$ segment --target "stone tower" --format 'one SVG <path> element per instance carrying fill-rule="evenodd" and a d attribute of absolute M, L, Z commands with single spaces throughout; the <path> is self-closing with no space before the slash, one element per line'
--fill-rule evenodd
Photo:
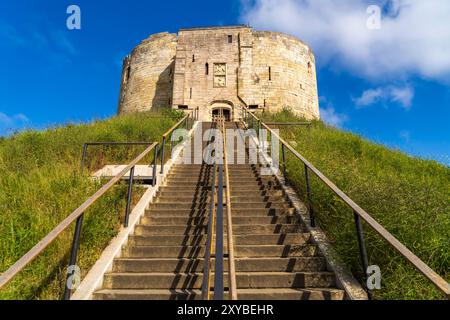
<path fill-rule="evenodd" d="M 181 29 L 178 34 L 161 33 L 150 36 L 139 45 L 124 59 L 118 113 L 146 111 L 162 108 L 189 109 L 199 107 L 200 120 L 207 121 L 211 119 L 212 115 L 222 109 L 225 115 L 231 119 L 237 119 L 240 115 L 241 106 L 275 112 L 287 107 L 291 108 L 295 113 L 308 119 L 320 118 L 319 112 L 315 60 L 312 50 L 305 43 L 294 37 L 276 32 L 256 31 L 246 26 L 216 27 Z"/>

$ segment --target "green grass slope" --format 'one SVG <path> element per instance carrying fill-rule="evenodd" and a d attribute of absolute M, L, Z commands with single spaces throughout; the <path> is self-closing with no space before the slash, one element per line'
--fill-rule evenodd
<path fill-rule="evenodd" d="M 160 141 L 162 134 L 172 126 L 181 115 L 174 113 L 156 114 L 152 112 L 116 117 L 106 120 L 84 124 L 63 126 L 43 131 L 28 131 L 0 140 L 0 273 L 4 271 L 31 248 L 54 227 L 95 192 L 102 185 L 93 181 L 79 171 L 82 147 L 85 142 L 92 141 Z M 7 286 L 0 290 L 0 299 L 59 299 L 63 294 L 64 280 L 73 233 L 73 227 L 65 232 Z M 84 276 L 119 229 L 124 211 L 126 191 L 125 184 L 112 189 L 104 196 L 85 214 L 78 263 Z M 88 164 L 91 171 L 107 163 L 127 163 L 146 148 L 142 146 L 133 148 L 119 147 L 90 147 L 88 154 Z M 152 154 L 145 159 L 146 163 L 150 163 Z M 138 199 L 139 190 L 136 191 L 134 201 Z"/>
<path fill-rule="evenodd" d="M 450 189 L 450 169 L 434 161 L 422 160 L 368 141 L 356 135 L 327 126 L 322 121 L 315 121 L 310 128 L 294 126 L 279 128 L 281 136 L 390 232 L 432 268 L 448 281 L 450 277 L 450 213 L 449 209 Z M 390 248 L 383 239 L 364 224 L 364 228 L 369 257 L 369 264 L 380 265 L 382 276 L 382 290 L 373 291 L 376 299 L 442 299 L 443 297 L 424 277 L 417 272 L 395 251 Z M 340 199 L 327 189 L 319 179 L 312 175 L 312 190 L 314 206 L 319 226 L 325 231 L 338 253 L 354 274 L 361 279 L 362 272 L 352 212 Z M 287 166 L 288 178 L 301 196 L 305 195 L 304 165 L 287 152 Z M 261 117 L 265 120 L 284 122 L 300 120 L 286 110 L 277 114 L 265 114 Z"/>

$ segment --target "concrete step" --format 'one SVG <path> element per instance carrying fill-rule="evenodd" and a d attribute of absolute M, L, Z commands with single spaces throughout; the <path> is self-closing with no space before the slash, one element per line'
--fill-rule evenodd
<path fill-rule="evenodd" d="M 280 258 L 293 257 L 309 257 L 318 256 L 319 253 L 317 249 L 314 245 L 306 244 L 304 245 L 235 245 L 235 257 L 240 258 L 267 257 L 276 257 Z M 200 246 L 128 246 L 123 249 L 123 257 L 144 258 L 203 258 L 205 253 L 204 246 Z"/>
<path fill-rule="evenodd" d="M 173 210 L 188 209 L 208 209 L 209 211 L 209 205 L 206 203 L 179 202 L 175 203 L 161 203 L 157 202 L 149 205 L 150 210 L 154 209 L 158 210 L 159 209 L 169 209 Z"/>
<path fill-rule="evenodd" d="M 275 191 L 279 192 L 283 192 L 283 188 L 279 185 L 264 185 L 253 183 L 251 185 L 231 184 L 231 195 L 240 195 L 250 193 L 252 194 L 266 192 L 271 192 Z M 180 185 L 168 185 L 159 187 L 159 192 L 170 192 L 174 193 L 183 192 L 189 192 L 189 194 L 202 193 L 211 191 L 211 185 L 184 184 Z"/>
<path fill-rule="evenodd" d="M 207 197 L 209 198 L 211 194 L 211 189 L 204 189 L 206 190 L 201 190 L 197 191 L 197 190 L 190 191 L 186 190 L 182 191 L 165 191 L 167 190 L 162 191 L 158 191 L 157 194 L 156 200 L 157 202 L 160 198 L 167 197 L 173 197 L 190 198 L 190 199 Z"/>
<path fill-rule="evenodd" d="M 232 215 L 235 216 L 249 215 L 260 216 L 276 216 L 295 215 L 295 208 L 280 208 L 276 209 L 272 208 L 250 208 L 238 209 L 232 206 Z M 191 217 L 204 216 L 209 214 L 209 207 L 205 207 L 200 209 L 196 208 L 192 209 L 152 209 L 146 211 L 146 215 L 157 216 L 162 216 L 166 217 L 171 216 Z"/>
<path fill-rule="evenodd" d="M 170 196 L 163 196 L 157 197 L 154 203 L 176 203 L 180 202 L 184 203 L 188 203 L 190 202 L 195 205 L 202 204 L 208 204 L 210 200 L 210 195 L 208 194 L 206 195 L 196 195 L 185 197 L 187 196 L 181 196 L 181 195 L 177 197 L 176 195 Z"/>
<path fill-rule="evenodd" d="M 157 202 L 149 205 L 149 210 L 156 209 L 156 210 L 161 209 L 170 209 L 174 210 L 185 209 L 209 209 L 209 204 L 205 202 L 203 203 L 182 202 L 170 203 L 165 203 Z M 254 209 L 265 208 L 269 209 L 270 207 L 275 209 L 280 208 L 282 209 L 291 207 L 288 202 L 282 201 L 278 201 L 276 202 L 243 202 L 233 203 L 232 206 L 233 209 L 245 209 L 250 208 Z"/>
<path fill-rule="evenodd" d="M 152 289 L 148 290 L 136 289 L 101 289 L 103 290 L 96 291 L 93 296 L 93 300 L 200 300 L 202 296 L 201 290 L 183 289 L 178 290 L 174 289 Z"/>
<path fill-rule="evenodd" d="M 297 288 L 260 288 L 256 289 L 238 289 L 238 299 L 243 300 L 343 300 L 345 296 L 344 290 L 328 288 L 309 288 L 305 289 Z M 200 300 L 202 296 L 201 290 L 197 289 L 108 289 L 104 289 L 94 293 L 94 300 Z M 228 298 L 227 293 L 224 298 Z"/>
<path fill-rule="evenodd" d="M 207 231 L 207 224 L 203 225 L 188 226 L 184 225 L 149 225 L 151 226 L 144 225 L 140 225 L 136 226 L 135 231 L 135 235 L 190 235 L 205 234 Z"/>
<path fill-rule="evenodd" d="M 269 257 L 276 257 L 280 258 L 293 257 L 309 257 L 318 256 L 319 254 L 317 247 L 314 245 L 306 244 L 304 245 L 235 245 L 235 256 L 238 258 Z"/>
<path fill-rule="evenodd" d="M 105 275 L 104 280 L 104 288 L 107 289 L 170 289 L 201 289 L 203 278 L 203 273 L 110 273 Z M 322 288 L 331 287 L 335 285 L 335 281 L 334 274 L 329 272 L 241 272 L 236 272 L 236 282 L 238 288 Z M 228 287 L 228 276 L 224 276 L 224 286 Z"/>
<path fill-rule="evenodd" d="M 189 183 L 196 184 L 200 183 L 202 184 L 209 183 L 209 181 L 212 181 L 212 178 L 197 177 L 193 177 L 176 175 L 177 176 L 169 176 L 166 180 L 166 184 L 168 185 L 172 184 Z"/>
<path fill-rule="evenodd" d="M 138 236 L 134 235 L 130 236 L 128 244 L 131 246 L 133 245 L 140 246 L 186 246 L 205 245 L 207 238 L 206 233 L 193 236 L 185 235 L 164 235 Z M 294 244 L 306 244 L 310 242 L 310 233 L 288 233 L 286 234 L 272 234 L 242 235 L 234 235 L 234 243 L 237 245 L 271 245 Z"/>
<path fill-rule="evenodd" d="M 343 300 L 345 296 L 345 292 L 343 290 L 328 288 L 309 288 L 305 289 L 297 288 L 260 288 L 256 289 L 239 289 L 237 293 L 238 293 L 238 299 L 245 300 Z"/>
<path fill-rule="evenodd" d="M 141 218 L 140 225 L 148 226 L 155 225 L 184 225 L 189 226 L 200 225 L 204 225 L 208 224 L 209 216 L 207 215 L 200 217 L 171 217 L 153 216 L 151 213 Z M 233 226 L 241 224 L 249 225 L 254 224 L 294 224 L 302 222 L 298 216 L 267 217 L 261 216 L 237 216 L 232 218 Z M 227 221 L 224 216 L 224 225 Z"/>
<path fill-rule="evenodd" d="M 164 258 L 119 258 L 114 261 L 112 272 L 117 273 L 140 273 L 159 272 L 190 273 L 203 272 L 204 266 L 204 258 L 192 259 Z M 239 258 L 235 259 L 235 267 L 237 272 L 293 272 L 316 271 L 326 271 L 326 265 L 325 259 L 321 257 L 299 257 L 297 258 Z M 224 258 L 224 269 L 228 272 L 228 259 Z M 215 260 L 211 259 L 211 266 L 213 271 L 215 267 Z"/>
<path fill-rule="evenodd" d="M 168 185 L 166 186 L 162 186 L 159 188 L 159 192 L 170 192 L 174 193 L 183 192 L 188 192 L 191 194 L 197 194 L 211 191 L 211 187 L 203 186 L 198 186 L 188 188 L 181 186 L 172 185 Z"/>
<path fill-rule="evenodd" d="M 285 196 L 281 194 L 281 195 L 276 194 L 274 195 L 262 196 L 259 194 L 255 194 L 257 195 L 232 195 L 231 198 L 232 205 L 233 203 L 248 202 L 273 202 L 286 201 Z"/>
<path fill-rule="evenodd" d="M 174 192 L 161 194 L 155 199 L 155 203 L 166 203 L 181 202 L 188 203 L 186 202 L 201 203 L 207 203 L 211 197 L 211 191 L 206 192 L 198 193 L 178 193 Z M 260 192 L 255 192 L 251 194 L 234 193 L 231 197 L 232 203 L 247 202 L 274 202 L 287 201 L 284 195 L 280 192 L 273 191 L 273 195 L 269 195 L 263 196 Z M 224 197 L 226 193 L 224 190 Z"/>

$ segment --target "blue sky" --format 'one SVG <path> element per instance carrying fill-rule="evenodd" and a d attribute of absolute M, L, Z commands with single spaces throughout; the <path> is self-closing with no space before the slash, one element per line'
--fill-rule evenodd
<path fill-rule="evenodd" d="M 362 135 L 374 141 L 403 150 L 411 154 L 435 159 L 446 164 L 450 163 L 450 25 L 450 2 L 445 0 L 373 0 L 313 0 L 173 1 L 130 1 L 44 0 L 36 1 L 9 0 L 0 2 L 0 57 L 3 66 L 0 81 L 0 136 L 25 128 L 44 128 L 51 125 L 109 117 L 116 114 L 122 59 L 136 45 L 151 34 L 163 31 L 175 32 L 183 27 L 238 24 L 249 23 L 254 28 L 280 31 L 295 35 L 311 45 L 316 55 L 321 112 L 323 119 L 329 123 Z M 68 30 L 66 26 L 66 9 L 71 3 L 81 7 L 81 30 Z M 377 4 L 381 9 L 380 30 L 367 29 L 366 20 L 374 16 L 365 10 L 371 4 Z"/>

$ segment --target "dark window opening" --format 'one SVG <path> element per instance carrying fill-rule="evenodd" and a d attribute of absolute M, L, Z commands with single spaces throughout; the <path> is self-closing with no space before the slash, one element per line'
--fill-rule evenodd
<path fill-rule="evenodd" d="M 312 68 L 311 62 L 308 62 L 308 73 L 311 73 L 312 72 L 311 68 Z"/>
<path fill-rule="evenodd" d="M 126 80 L 129 80 L 130 74 L 130 69 L 131 69 L 129 65 L 127 68 L 126 76 Z"/>
<path fill-rule="evenodd" d="M 266 106 L 266 99 L 264 99 L 264 104 L 263 104 L 265 108 Z"/>
<path fill-rule="evenodd" d="M 195 55 L 192 55 L 192 62 L 195 62 Z"/>
<path fill-rule="evenodd" d="M 271 72 L 271 67 L 269 67 L 269 81 L 273 80 L 272 79 Z"/>
<path fill-rule="evenodd" d="M 209 75 L 209 65 L 207 62 L 205 65 L 205 74 L 208 75 Z"/>
<path fill-rule="evenodd" d="M 260 107 L 257 105 L 249 105 L 249 109 L 257 109 Z"/>
<path fill-rule="evenodd" d="M 186 105 L 178 105 L 178 109 L 188 109 L 188 106 Z"/>
<path fill-rule="evenodd" d="M 228 43 L 232 43 L 233 39 L 232 40 L 232 35 L 228 35 Z"/>

